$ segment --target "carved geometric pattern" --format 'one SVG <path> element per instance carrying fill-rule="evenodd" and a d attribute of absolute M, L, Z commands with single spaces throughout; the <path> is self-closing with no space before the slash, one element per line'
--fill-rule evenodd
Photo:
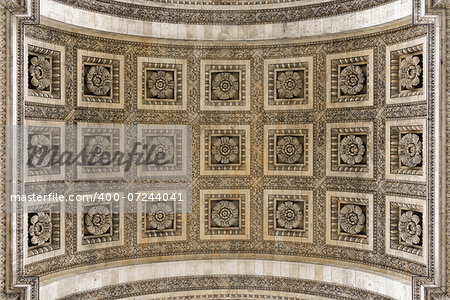
<path fill-rule="evenodd" d="M 313 208 L 312 191 L 276 190 L 265 190 L 264 193 L 264 240 L 273 240 L 299 242 L 313 242 L 312 220 L 313 214 Z"/>
<path fill-rule="evenodd" d="M 183 125 L 144 125 L 140 124 L 137 126 L 138 134 L 138 142 L 141 142 L 141 147 L 146 147 L 137 152 L 145 153 L 143 159 L 142 163 L 138 164 L 138 177 L 160 177 L 187 176 L 187 169 L 189 157 L 188 156 L 188 142 L 190 139 L 188 127 Z"/>
<path fill-rule="evenodd" d="M 26 64 L 26 71 L 24 71 L 25 78 L 24 82 L 26 101 L 44 104 L 61 105 L 65 105 L 65 47 L 47 43 L 32 39 L 26 38 L 25 44 Z"/>
<path fill-rule="evenodd" d="M 248 239 L 250 226 L 250 213 L 249 206 L 250 190 L 200 190 L 200 239 Z"/>
<path fill-rule="evenodd" d="M 417 181 L 426 182 L 426 165 L 425 163 L 427 155 L 426 148 L 427 139 L 426 134 L 426 119 L 412 119 L 408 120 L 386 120 L 386 143 L 387 147 L 386 160 L 386 179 L 413 181 Z"/>
<path fill-rule="evenodd" d="M 248 149 L 250 137 L 250 126 L 246 125 L 226 125 L 206 126 L 201 126 L 200 149 L 200 175 L 249 175 L 250 171 L 250 153 Z"/>
<path fill-rule="evenodd" d="M 186 60 L 182 59 L 168 59 L 156 58 L 138 57 L 138 100 L 137 105 L 138 109 L 147 109 L 158 110 L 162 109 L 169 110 L 181 110 L 186 109 L 186 64 Z"/>
<path fill-rule="evenodd" d="M 373 72 L 373 49 L 347 53 L 341 53 L 327 56 L 327 106 L 331 108 L 337 108 L 363 106 L 372 106 L 373 102 L 374 88 L 373 83 L 374 77 Z"/>
<path fill-rule="evenodd" d="M 44 259 L 58 255 L 64 254 L 65 250 L 65 232 L 64 228 L 65 220 L 64 207 L 63 203 L 54 203 L 52 204 L 43 204 L 30 206 L 26 205 L 24 215 L 24 225 L 25 223 L 24 233 L 27 238 L 25 257 L 25 260 L 29 263 Z"/>
<path fill-rule="evenodd" d="M 318 217 L 314 224 L 318 232 L 317 243 L 306 245 L 294 243 L 274 243 L 275 250 L 260 246 L 258 231 L 258 222 L 263 230 L 263 216 L 256 213 L 251 225 L 255 235 L 250 243 L 242 243 L 246 251 L 260 255 L 275 251 L 281 255 L 291 253 L 318 259 L 324 254 L 344 260 L 349 258 L 353 261 L 365 265 L 378 264 L 379 269 L 391 269 L 395 272 L 403 270 L 412 275 L 423 274 L 425 267 L 406 260 L 389 257 L 383 259 L 384 251 L 379 249 L 385 244 L 384 231 L 377 234 L 377 252 L 374 256 L 349 248 L 345 250 L 341 258 L 339 247 L 325 246 L 325 220 L 320 219 L 326 208 L 321 186 L 331 190 L 338 189 L 357 191 L 377 191 L 377 184 L 382 184 L 381 188 L 390 192 L 399 191 L 424 196 L 427 186 L 402 182 L 382 181 L 387 164 L 380 161 L 388 148 L 385 144 L 385 132 L 373 132 L 377 140 L 374 149 L 377 156 L 373 156 L 377 181 L 361 180 L 358 173 L 353 179 L 333 177 L 324 178 L 326 163 L 325 148 L 327 140 L 325 123 L 355 121 L 354 127 L 359 127 L 358 120 L 370 121 L 377 118 L 377 128 L 384 128 L 384 118 L 406 118 L 423 115 L 426 108 L 424 104 L 383 108 L 382 77 L 378 74 L 376 78 L 377 109 L 325 109 L 321 98 L 326 90 L 322 80 L 315 85 L 314 95 L 319 97 L 314 111 L 298 111 L 294 113 L 277 113 L 273 111 L 263 111 L 263 102 L 253 101 L 252 112 L 214 113 L 199 112 L 199 104 L 194 98 L 199 96 L 200 60 L 217 58 L 222 55 L 227 58 L 250 59 L 254 68 L 251 73 L 252 80 L 262 83 L 264 76 L 263 68 L 264 58 L 298 56 L 317 55 L 317 73 L 311 72 L 318 79 L 326 77 L 325 64 L 327 54 L 349 51 L 353 48 L 372 47 L 377 48 L 377 65 L 374 70 L 384 71 L 384 64 L 378 64 L 385 53 L 378 53 L 388 43 L 392 44 L 425 33 L 423 25 L 385 31 L 368 36 L 325 42 L 272 47 L 225 47 L 220 49 L 192 48 L 193 52 L 180 46 L 141 44 L 131 42 L 96 39 L 80 40 L 86 37 L 75 33 L 67 33 L 71 43 L 66 49 L 72 50 L 74 45 L 103 52 L 126 53 L 126 63 L 133 68 L 126 70 L 128 100 L 134 102 L 133 97 L 137 92 L 136 54 L 163 57 L 187 58 L 190 63 L 188 78 L 190 106 L 186 113 L 169 113 L 162 111 L 151 111 L 137 110 L 128 102 L 130 110 L 122 113 L 107 109 L 86 109 L 70 111 L 70 107 L 58 116 L 66 117 L 69 124 L 74 121 L 82 120 L 98 122 L 105 120 L 112 122 L 168 124 L 188 124 L 192 122 L 194 126 L 193 142 L 194 176 L 198 176 L 202 165 L 198 161 L 202 155 L 199 151 L 201 124 L 252 124 L 252 145 L 248 144 L 248 150 L 252 150 L 252 176 L 200 176 L 194 180 L 194 193 L 201 189 L 252 187 L 258 197 L 252 198 L 252 206 L 263 212 L 262 188 L 294 190 L 313 189 L 319 188 L 314 209 Z M 314 179 L 292 176 L 263 176 L 264 124 L 296 124 L 315 123 L 314 139 Z M 185 243 L 167 243 L 158 248 L 145 245 L 133 246 L 133 238 L 124 248 L 117 252 L 117 258 L 162 256 L 180 253 L 204 253 L 228 248 L 229 243 L 202 241 L 198 240 L 199 220 L 189 219 L 189 241 Z M 89 264 L 96 256 L 102 263 L 111 257 L 99 255 L 99 250 L 75 254 L 73 264 L 68 256 L 27 266 L 30 274 L 50 273 L 57 272 L 60 267 L 68 268 Z M 30 35 L 51 40 L 61 39 L 64 35 L 59 31 L 35 26 L 27 31 Z M 40 118 L 36 112 L 42 112 L 42 118 L 53 116 L 49 107 L 28 104 L 26 108 L 29 117 Z M 75 85 L 72 79 L 76 69 L 67 65 L 70 86 Z M 263 88 L 253 88 L 254 97 L 262 98 Z M 375 210 L 378 217 L 386 212 L 379 207 Z M 69 178 L 76 175 L 75 170 L 68 170 Z M 76 53 L 71 52 L 70 59 L 75 60 Z M 134 176 L 137 170 L 133 169 L 128 174 Z M 194 218 L 199 204 L 195 203 Z M 74 103 L 75 99 L 69 99 L 68 104 Z M 72 90 L 71 97 L 78 94 Z M 113 253 L 110 249 L 101 252 Z M 138 222 L 133 218 L 126 221 Z"/>
<path fill-rule="evenodd" d="M 78 207 L 77 214 L 77 251 L 81 251 L 123 245 L 124 239 L 124 227 L 123 202 L 121 198 L 119 201 L 81 201 L 77 203 Z M 88 194 L 82 196 L 92 197 L 94 195 L 86 195 Z M 120 193 L 119 199 L 124 195 Z"/>
<path fill-rule="evenodd" d="M 264 60 L 264 90 L 265 94 L 264 103 L 266 110 L 283 110 L 306 109 L 311 109 L 313 106 L 313 57 L 302 57 L 302 58 L 276 59 Z"/>
<path fill-rule="evenodd" d="M 333 123 L 327 124 L 327 176 L 333 176 L 358 177 L 373 178 L 373 123 L 369 122 L 360 122 L 355 124 L 347 123 Z"/>
<path fill-rule="evenodd" d="M 427 70 L 426 55 L 424 55 L 427 50 L 425 37 L 386 47 L 386 96 L 386 104 L 394 104 L 421 101 L 426 101 L 426 88 Z"/>
<path fill-rule="evenodd" d="M 266 144 L 264 148 L 264 173 L 267 175 L 282 175 L 313 176 L 313 124 L 307 124 L 305 125 L 264 125 L 265 136 L 264 140 Z"/>
<path fill-rule="evenodd" d="M 77 164 L 77 179 L 93 179 L 116 178 L 123 178 L 124 172 L 124 167 L 118 164 L 118 153 L 124 152 L 124 130 L 123 125 L 86 123 L 80 122 L 77 126 L 77 151 L 82 154 L 81 160 L 82 164 Z"/>
<path fill-rule="evenodd" d="M 250 61 L 217 61 L 201 60 L 201 69 L 200 104 L 201 110 L 250 110 Z"/>
<path fill-rule="evenodd" d="M 65 151 L 65 126 L 64 122 L 51 121 L 47 122 L 41 121 L 34 121 L 30 120 L 26 122 L 25 143 L 26 147 L 24 163 L 25 161 L 25 173 L 26 181 L 37 181 L 60 180 L 65 180 L 65 168 L 64 164 L 60 164 L 60 154 Z"/>
<path fill-rule="evenodd" d="M 78 98 L 77 102 L 78 106 L 87 107 L 110 108 L 124 108 L 124 57 L 121 55 L 115 55 L 104 53 L 99 53 L 82 50 L 78 50 L 77 70 L 78 74 L 78 87 L 77 94 Z"/>
<path fill-rule="evenodd" d="M 181 190 L 177 191 L 171 190 L 159 190 L 144 192 L 140 194 L 150 195 L 154 193 L 147 201 L 142 200 L 137 203 L 137 217 L 138 215 L 137 231 L 138 243 L 154 242 L 177 241 L 186 239 L 186 195 L 186 191 Z"/>
<path fill-rule="evenodd" d="M 425 201 L 420 199 L 390 196 L 386 196 L 386 253 L 392 255 L 410 259 L 421 263 L 425 263 L 427 255 L 427 206 Z"/>
<path fill-rule="evenodd" d="M 368 194 L 344 192 L 333 192 L 327 191 L 327 213 L 326 222 L 327 244 L 347 247 L 351 247 L 368 250 L 372 250 L 373 246 L 373 194 Z"/>

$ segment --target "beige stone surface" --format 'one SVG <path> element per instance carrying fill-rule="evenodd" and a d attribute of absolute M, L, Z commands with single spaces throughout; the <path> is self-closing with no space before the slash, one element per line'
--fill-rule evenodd
<path fill-rule="evenodd" d="M 81 11 L 51 0 L 41 0 L 41 14 L 48 18 L 76 26 L 114 33 L 159 38 L 167 38 L 210 41 L 219 40 L 258 40 L 305 37 L 337 33 L 382 25 L 411 15 L 412 1 L 399 0 L 370 9 L 333 17 L 300 21 L 287 25 L 291 29 L 286 32 L 281 24 L 239 25 L 214 25 L 172 24 L 120 18 L 88 11 Z"/>
<path fill-rule="evenodd" d="M 66 278 L 44 283 L 40 289 L 41 294 L 44 299 L 56 298 L 71 294 L 114 284 L 120 284 L 125 282 L 192 275 L 226 275 L 233 274 L 258 275 L 282 277 L 291 277 L 299 279 L 305 279 L 336 283 L 374 292 L 389 296 L 395 299 L 404 300 L 410 299 L 411 287 L 402 280 L 387 278 L 382 275 L 355 270 L 323 265 L 303 263 L 285 263 L 274 260 L 265 260 L 243 259 L 235 260 L 221 259 L 219 260 L 204 260 L 169 262 L 134 265 L 107 269 L 89 274 L 75 274 Z M 257 291 L 256 295 L 264 295 L 263 291 Z M 299 270 L 292 274 L 286 270 Z M 77 281 L 76 285 L 70 284 Z M 188 295 L 184 291 L 182 295 Z"/>

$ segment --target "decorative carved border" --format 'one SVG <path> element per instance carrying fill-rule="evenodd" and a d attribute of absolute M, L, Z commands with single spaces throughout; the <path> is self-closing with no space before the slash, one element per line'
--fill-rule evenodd
<path fill-rule="evenodd" d="M 285 176 L 287 175 L 302 176 L 313 176 L 313 170 L 314 154 L 313 149 L 314 137 L 313 132 L 314 124 L 304 124 L 300 125 L 264 125 L 264 175 L 281 175 Z M 276 164 L 277 156 L 277 143 L 276 138 L 279 136 L 295 136 L 302 137 L 303 141 L 300 141 L 302 149 L 303 162 L 300 164 Z"/>
<path fill-rule="evenodd" d="M 58 299 L 61 300 L 81 300 L 87 297 L 100 298 L 107 298 L 119 294 L 123 297 L 134 297 L 167 292 L 186 291 L 201 291 L 217 289 L 238 290 L 265 290 L 285 292 L 293 292 L 299 294 L 315 295 L 330 298 L 334 298 L 337 294 L 344 299 L 374 299 L 387 300 L 391 298 L 375 293 L 355 288 L 311 280 L 306 280 L 280 277 L 268 276 L 233 275 L 223 276 L 205 276 L 195 276 L 145 280 L 111 286 L 74 294 Z"/>
<path fill-rule="evenodd" d="M 78 49 L 77 54 L 77 105 L 81 107 L 102 108 L 116 108 L 120 109 L 124 108 L 124 56 L 98 52 L 89 51 Z M 90 96 L 88 97 L 84 95 L 85 80 L 84 71 L 84 64 L 104 66 L 104 65 L 108 65 L 110 69 L 112 83 L 110 91 L 112 97 L 94 96 Z"/>
<path fill-rule="evenodd" d="M 428 209 L 425 200 L 412 198 L 401 197 L 386 195 L 386 219 L 385 223 L 386 229 L 386 248 L 385 250 L 387 254 L 406 258 L 420 263 L 425 264 L 427 260 L 428 246 L 428 236 L 429 234 L 426 228 L 428 228 Z M 422 246 L 419 248 L 414 246 L 410 246 L 400 242 L 400 234 L 399 225 L 400 211 L 401 209 L 417 211 L 422 215 L 420 222 L 421 222 L 422 231 L 421 242 Z"/>
<path fill-rule="evenodd" d="M 251 73 L 249 60 L 201 60 L 200 64 L 200 109 L 210 111 L 214 110 L 219 111 L 231 111 L 250 110 L 251 102 L 251 84 L 250 75 Z M 212 97 L 213 94 L 212 89 L 213 74 L 230 73 L 237 77 L 239 88 L 236 93 L 238 97 L 236 100 L 232 99 L 228 100 L 213 100 Z"/>
<path fill-rule="evenodd" d="M 283 190 L 264 190 L 264 239 L 267 240 L 280 241 L 313 243 L 313 230 L 314 218 L 313 220 L 314 210 L 313 191 Z M 276 227 L 276 218 L 277 210 L 276 205 L 277 200 L 286 201 L 292 201 L 295 203 L 303 202 L 302 219 L 304 223 L 302 230 L 290 229 L 281 229 Z"/>
<path fill-rule="evenodd" d="M 267 110 L 284 110 L 307 109 L 313 109 L 314 79 L 314 72 L 313 57 L 299 57 L 297 58 L 275 59 L 264 60 L 264 108 Z M 276 96 L 277 92 L 277 85 L 276 74 L 278 70 L 281 71 L 298 70 L 303 72 L 303 97 L 288 99 L 278 100 Z"/>
<path fill-rule="evenodd" d="M 374 211 L 373 194 L 367 193 L 341 192 L 342 191 L 326 191 L 326 240 L 327 244 L 338 246 L 349 247 L 372 251 L 373 247 L 374 215 Z M 340 226 L 339 213 L 339 204 L 341 203 L 365 206 L 365 223 L 364 221 L 365 230 L 365 234 L 353 234 L 339 233 Z"/>
<path fill-rule="evenodd" d="M 82 201 L 77 202 L 77 224 L 76 228 L 77 240 L 77 251 L 83 251 L 111 247 L 122 246 L 124 243 L 124 201 L 126 200 L 121 198 L 126 196 L 122 193 L 118 193 L 119 198 L 117 198 L 111 201 Z M 85 227 L 86 226 L 85 221 L 87 210 L 97 206 L 106 206 L 110 213 L 110 226 L 108 234 L 104 234 L 88 236 L 86 235 L 87 231 Z M 87 196 L 94 196 L 94 194 L 84 194 Z M 81 193 L 77 195 L 83 196 Z"/>
<path fill-rule="evenodd" d="M 56 2 L 85 10 L 111 15 L 133 19 L 148 21 L 167 23 L 188 24 L 213 24 L 236 25 L 243 25 L 277 23 L 287 23 L 296 21 L 327 17 L 334 15 L 341 15 L 367 9 L 373 7 L 379 6 L 393 2 L 395 0 L 367 0 L 362 3 L 358 0 L 350 0 L 343 2 L 338 0 L 326 3 L 315 4 L 275 9 L 243 10 L 215 10 L 201 9 L 197 10 L 159 7 L 152 7 L 145 5 L 127 3 L 111 0 L 106 1 L 78 0 L 56 0 Z"/>
<path fill-rule="evenodd" d="M 373 140 L 375 135 L 373 122 L 349 122 L 347 123 L 327 123 L 326 154 L 326 172 L 327 176 L 338 176 L 358 178 L 358 177 L 365 178 L 373 178 L 374 174 L 374 144 Z M 365 152 L 364 154 L 366 162 L 362 165 L 340 165 L 341 155 L 339 150 L 341 139 L 341 135 L 345 135 L 349 136 L 352 135 L 356 136 L 358 135 L 365 136 Z"/>
<path fill-rule="evenodd" d="M 374 102 L 374 83 L 375 79 L 374 74 L 374 49 L 370 49 L 366 50 L 328 55 L 326 56 L 327 69 L 326 77 L 327 87 L 327 94 L 326 98 L 327 102 L 327 107 L 332 108 L 360 107 L 363 106 L 373 106 Z M 347 96 L 341 96 L 340 82 L 341 68 L 354 65 L 355 66 L 361 66 L 365 77 L 364 88 L 366 91 L 363 95 Z"/>
<path fill-rule="evenodd" d="M 66 134 L 65 127 L 65 122 L 51 121 L 43 121 L 27 120 L 25 124 L 24 139 L 24 145 L 26 145 L 26 150 L 24 153 L 24 173 L 25 181 L 29 182 L 42 181 L 65 180 L 65 165 L 59 163 L 61 158 L 59 154 L 65 152 L 65 138 Z M 47 166 L 43 167 L 32 167 L 32 163 L 41 164 L 47 162 Z M 43 153 L 45 156 L 39 155 L 38 151 L 38 147 L 43 147 Z M 32 139 L 33 137 L 38 137 L 34 142 Z M 50 143 L 50 145 L 46 145 L 46 141 Z M 45 141 L 41 141 L 43 137 Z M 49 151 L 47 155 L 45 151 Z"/>
<path fill-rule="evenodd" d="M 325 298 L 314 296 L 310 296 L 285 292 L 274 291 L 257 291 L 237 290 L 227 291 L 225 292 L 221 290 L 214 290 L 202 291 L 199 290 L 195 291 L 171 292 L 167 293 L 153 294 L 142 296 L 147 300 L 153 299 L 166 300 L 190 300 L 213 299 L 242 300 L 240 299 L 253 300 L 269 299 L 272 300 L 325 300 Z M 139 298 L 135 300 L 143 300 L 141 299 Z"/>
<path fill-rule="evenodd" d="M 237 190 L 228 189 L 226 190 L 200 190 L 200 239 L 213 240 L 235 240 L 250 239 L 250 190 L 241 189 Z M 236 203 L 235 206 L 238 210 L 237 227 L 230 227 L 222 228 L 218 226 L 213 227 L 212 222 L 212 217 L 213 203 L 217 204 L 224 200 L 230 200 Z"/>
<path fill-rule="evenodd" d="M 396 104 L 426 101 L 428 93 L 428 59 L 426 53 L 428 53 L 428 43 L 425 36 L 420 38 L 397 44 L 388 46 L 386 48 L 386 104 Z M 398 86 L 400 82 L 398 73 L 400 69 L 399 66 L 401 57 L 411 54 L 414 54 L 419 53 L 423 55 L 422 67 L 423 77 L 422 82 L 424 87 L 414 92 L 400 92 Z"/>
<path fill-rule="evenodd" d="M 137 104 L 137 109 L 162 110 L 185 110 L 187 107 L 187 61 L 183 59 L 153 58 L 145 57 L 137 57 L 137 74 L 138 78 L 137 83 L 137 95 L 138 99 Z M 149 99 L 146 95 L 146 90 L 148 78 L 146 76 L 146 70 L 164 70 L 173 72 L 174 76 L 174 95 L 175 99 L 171 100 L 163 99 Z"/>
<path fill-rule="evenodd" d="M 65 105 L 66 93 L 65 85 L 66 79 L 65 80 L 66 68 L 66 58 L 65 60 L 66 52 L 65 47 L 40 41 L 30 38 L 25 38 L 24 45 L 24 53 L 26 57 L 25 63 L 28 67 L 28 53 L 34 53 L 51 58 L 52 72 L 50 92 L 40 92 L 28 89 L 28 80 L 29 72 L 24 72 L 24 89 L 25 101 L 44 104 L 57 105 Z"/>
<path fill-rule="evenodd" d="M 426 182 L 427 170 L 428 166 L 427 161 L 428 154 L 427 147 L 427 124 L 426 119 L 420 119 L 396 120 L 386 120 L 386 156 L 386 161 L 386 179 Z M 412 133 L 419 134 L 421 138 L 422 148 L 420 167 L 402 167 L 399 154 L 400 140 L 400 135 L 403 133 Z"/>

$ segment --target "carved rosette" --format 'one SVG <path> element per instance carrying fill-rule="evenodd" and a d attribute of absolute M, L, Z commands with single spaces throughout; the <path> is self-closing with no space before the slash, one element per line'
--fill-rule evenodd
<path fill-rule="evenodd" d="M 400 139 L 398 153 L 402 164 L 408 167 L 415 167 L 422 162 L 422 142 L 420 141 L 420 137 L 416 134 L 412 133 L 408 133 Z"/>
<path fill-rule="evenodd" d="M 65 53 L 66 49 L 65 46 L 54 44 L 53 41 L 44 41 L 40 38 L 35 39 L 25 35 L 24 42 L 24 66 L 25 70 L 23 71 L 25 87 L 25 101 L 30 104 L 35 103 L 39 103 L 45 105 L 65 105 L 66 66 Z M 42 117 L 42 114 L 37 117 Z"/>
<path fill-rule="evenodd" d="M 28 148 L 29 158 L 31 163 L 30 167 L 44 167 L 48 165 L 50 161 L 52 155 L 51 148 L 51 142 L 48 136 L 43 134 L 36 134 L 31 137 L 29 150 Z"/>
<path fill-rule="evenodd" d="M 90 108 L 119 109 L 124 108 L 125 84 L 124 75 L 125 61 L 124 56 L 107 53 L 77 49 L 77 106 Z"/>
<path fill-rule="evenodd" d="M 298 228 L 303 221 L 303 212 L 298 204 L 291 201 L 287 201 L 278 205 L 276 213 L 277 224 L 281 227 L 287 229 L 293 229 Z"/>
<path fill-rule="evenodd" d="M 200 148 L 205 151 L 200 151 L 200 175 L 217 175 L 221 176 L 226 174 L 229 175 L 248 175 L 250 171 L 250 157 L 248 149 L 250 142 L 250 126 L 246 125 L 202 125 L 200 136 Z"/>
<path fill-rule="evenodd" d="M 370 193 L 359 193 L 343 191 L 327 191 L 327 202 L 326 234 L 327 244 L 369 250 L 373 250 L 373 229 L 374 231 L 373 202 L 374 195 Z"/>
<path fill-rule="evenodd" d="M 156 136 L 152 141 L 150 145 L 151 148 L 150 161 L 158 165 L 163 165 L 172 161 L 174 153 L 174 145 L 171 139 L 165 136 Z"/>
<path fill-rule="evenodd" d="M 211 215 L 211 219 L 217 226 L 225 228 L 236 226 L 235 225 L 238 220 L 239 216 L 239 211 L 235 204 L 231 201 L 223 200 L 216 203 L 212 210 Z"/>
<path fill-rule="evenodd" d="M 312 192 L 304 190 L 280 190 L 264 189 L 264 223 L 264 240 L 281 240 L 288 242 L 302 242 L 311 243 L 313 236 L 312 224 L 313 220 L 312 213 L 313 213 Z"/>
<path fill-rule="evenodd" d="M 235 111 L 250 110 L 251 87 L 250 74 L 250 60 L 201 60 L 200 65 L 200 110 L 211 111 Z"/>
<path fill-rule="evenodd" d="M 221 100 L 229 100 L 234 98 L 237 94 L 239 90 L 239 80 L 233 74 L 228 72 L 223 72 L 225 73 L 220 73 L 216 75 L 212 82 L 212 88 L 213 94 Z"/>
<path fill-rule="evenodd" d="M 224 136 L 226 137 L 221 137 L 215 140 L 212 144 L 211 149 L 211 153 L 215 160 L 223 164 L 229 164 L 238 161 L 239 157 L 239 149 L 238 145 L 234 139 Z"/>
<path fill-rule="evenodd" d="M 158 71 L 156 72 L 152 72 L 148 81 L 148 87 L 150 94 L 152 98 L 167 99 L 173 99 L 174 95 L 175 84 L 174 79 L 173 72 L 165 71 Z"/>
<path fill-rule="evenodd" d="M 422 228 L 420 224 L 422 219 L 416 214 L 412 211 L 407 211 L 400 215 L 399 224 L 400 237 L 402 241 L 408 245 L 417 245 L 421 243 Z"/>
<path fill-rule="evenodd" d="M 304 84 L 303 79 L 299 72 L 289 71 L 280 72 L 277 79 L 276 84 L 278 94 L 278 98 L 285 99 L 299 98 L 299 97 L 303 96 L 304 92 Z"/>
<path fill-rule="evenodd" d="M 386 46 L 386 104 L 399 104 L 423 101 L 427 101 L 428 96 L 426 91 L 427 89 L 427 54 L 428 43 L 426 37 L 423 36 L 409 41 L 403 41 L 397 44 Z"/>
<path fill-rule="evenodd" d="M 421 82 L 420 76 L 422 72 L 421 66 L 419 65 L 421 61 L 419 57 L 414 55 L 409 55 L 402 60 L 401 59 L 399 74 L 401 87 L 408 90 L 412 90 L 416 88 Z"/>
<path fill-rule="evenodd" d="M 209 189 L 207 190 L 200 190 L 200 205 L 201 209 L 200 216 L 200 239 L 205 240 L 212 240 L 249 239 L 250 229 L 250 209 L 249 205 L 250 197 L 250 190 L 215 190 Z"/>
<path fill-rule="evenodd" d="M 172 206 L 167 203 L 160 202 L 150 206 L 149 211 L 147 215 L 147 221 L 150 229 L 155 230 L 159 230 L 172 229 L 174 220 L 174 211 Z"/>
<path fill-rule="evenodd" d="M 34 245 L 40 246 L 44 244 L 50 240 L 52 229 L 51 218 L 49 214 L 43 212 L 39 212 L 31 217 L 29 229 L 29 234 L 31 238 L 30 242 Z"/>
<path fill-rule="evenodd" d="M 351 204 L 347 204 L 342 207 L 339 212 L 339 216 L 340 226 L 342 230 L 346 233 L 351 234 L 357 234 L 361 232 L 365 228 L 365 224 L 366 218 L 364 213 L 362 209 L 357 205 Z"/>
<path fill-rule="evenodd" d="M 110 143 L 108 139 L 104 136 L 96 136 L 91 138 L 90 138 L 87 143 L 85 150 L 87 155 L 89 159 L 89 163 L 93 164 L 98 163 L 103 153 L 109 151 L 110 147 Z"/>
<path fill-rule="evenodd" d="M 427 201 L 424 199 L 405 197 L 386 195 L 386 222 L 387 226 L 386 249 L 386 254 L 397 256 L 406 259 L 412 260 L 422 264 L 426 264 L 428 244 L 428 233 L 425 229 L 428 227 L 427 218 Z"/>
<path fill-rule="evenodd" d="M 86 215 L 84 219 L 85 227 L 88 232 L 92 235 L 96 236 L 98 235 L 102 235 L 106 233 L 110 230 L 112 217 L 110 211 L 107 207 L 102 205 L 98 205 L 91 208 Z"/>
<path fill-rule="evenodd" d="M 346 95 L 355 95 L 359 93 L 363 90 L 365 81 L 365 76 L 362 69 L 359 66 L 351 65 L 346 67 L 341 71 L 340 78 L 339 82 L 341 91 Z"/>
<path fill-rule="evenodd" d="M 96 65 L 91 67 L 90 68 L 86 76 L 86 86 L 89 91 L 93 94 L 99 96 L 107 96 L 111 88 L 112 81 L 112 77 L 110 72 L 104 66 L 100 66 Z"/>
<path fill-rule="evenodd" d="M 295 163 L 300 159 L 303 154 L 303 146 L 298 138 L 294 136 L 285 136 L 278 140 L 276 148 L 276 152 L 278 161 L 282 163 L 291 164 Z"/>
<path fill-rule="evenodd" d="M 31 62 L 31 66 L 29 68 L 29 73 L 31 77 L 31 83 L 33 87 L 37 90 L 43 90 L 49 88 L 52 78 L 52 67 L 48 59 L 43 56 L 39 55 L 32 58 L 30 62 Z"/>
<path fill-rule="evenodd" d="M 374 78 L 375 67 L 374 60 L 374 49 L 366 49 L 357 51 L 332 54 L 327 55 L 327 88 L 326 92 L 327 102 L 327 107 L 332 108 L 343 108 L 354 107 L 373 106 L 374 102 L 374 95 L 375 81 L 371 78 Z"/>
<path fill-rule="evenodd" d="M 348 135 L 343 138 L 340 144 L 339 150 L 340 158 L 345 164 L 354 165 L 362 162 L 363 156 L 366 152 L 366 148 L 362 139 L 353 135 Z"/>

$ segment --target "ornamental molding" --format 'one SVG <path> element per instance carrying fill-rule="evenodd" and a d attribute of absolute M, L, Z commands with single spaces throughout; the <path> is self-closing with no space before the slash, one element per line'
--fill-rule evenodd
<path fill-rule="evenodd" d="M 65 81 L 61 79 L 65 77 L 65 47 L 48 43 L 33 39 L 25 38 L 25 47 L 24 54 L 26 59 L 24 67 L 28 69 L 28 72 L 24 72 L 24 94 L 27 95 L 26 101 L 45 104 L 64 105 L 66 96 Z M 36 80 L 38 76 L 36 76 L 31 72 L 40 72 L 44 73 L 39 77 L 44 77 L 45 73 L 48 72 L 47 85 L 39 88 L 38 86 L 43 80 Z M 36 61 L 43 60 L 48 63 L 48 70 L 46 71 L 41 68 Z M 37 81 L 38 85 L 33 81 L 33 79 Z"/>
<path fill-rule="evenodd" d="M 315 19 L 346 14 L 349 13 L 366 10 L 393 2 L 396 0 L 368 0 L 363 2 L 356 0 L 347 0 L 343 1 L 335 0 L 322 3 L 288 7 L 276 8 L 252 9 L 243 9 L 235 10 L 229 8 L 235 5 L 228 5 L 228 9 L 221 8 L 217 9 L 186 9 L 170 7 L 162 7 L 143 5 L 112 0 L 103 1 L 95 0 L 54 0 L 56 2 L 79 9 L 110 15 L 132 19 L 147 21 L 177 24 L 202 24 L 209 25 L 213 24 L 228 25 L 244 25 L 278 23 L 288 23 L 302 20 Z M 250 3 L 253 5 L 271 4 L 269 3 L 276 0 L 262 0 L 263 3 Z M 179 7 L 187 1 L 175 0 L 175 4 L 180 1 Z M 247 2 L 236 1 L 232 4 L 247 4 Z M 170 4 L 174 3 L 170 0 Z M 203 5 L 205 3 L 197 3 Z"/>
<path fill-rule="evenodd" d="M 80 300 L 89 297 L 101 298 L 104 297 L 111 297 L 118 293 L 122 296 L 132 297 L 155 294 L 163 292 L 172 291 L 172 292 L 197 290 L 201 291 L 221 288 L 241 290 L 250 288 L 253 290 L 270 290 L 284 292 L 293 292 L 297 294 L 307 294 L 322 297 L 331 298 L 338 293 L 343 299 L 374 299 L 387 300 L 392 299 L 378 293 L 370 292 L 354 288 L 311 280 L 305 280 L 268 276 L 248 276 L 242 275 L 210 276 L 205 275 L 201 276 L 195 276 L 161 279 L 147 280 L 101 288 L 74 294 L 64 297 L 58 299 L 63 300 Z M 183 298 L 177 298 L 172 300 L 182 300 Z M 260 295 L 257 299 L 261 299 Z"/>
<path fill-rule="evenodd" d="M 363 193 L 344 192 L 334 191 L 327 191 L 326 196 L 326 243 L 332 245 L 337 245 L 345 247 L 358 247 L 365 250 L 373 251 L 374 211 L 374 198 L 373 194 Z"/>
<path fill-rule="evenodd" d="M 119 109 L 124 107 L 124 55 L 113 55 L 105 53 L 95 52 L 78 49 L 77 56 L 77 83 L 77 106 L 92 108 L 94 107 L 103 108 L 117 108 Z"/>
<path fill-rule="evenodd" d="M 137 109 L 160 110 L 186 110 L 187 106 L 187 61 L 183 59 L 137 57 L 137 74 L 138 78 L 137 83 L 137 94 L 138 100 Z"/>
<path fill-rule="evenodd" d="M 298 57 L 294 58 L 270 59 L 264 61 L 264 108 L 267 110 L 286 110 L 309 109 L 313 109 L 314 79 L 314 57 Z"/>
<path fill-rule="evenodd" d="M 77 251 L 83 251 L 108 247 L 123 246 L 124 240 L 124 202 L 106 202 L 95 201 L 87 203 L 77 202 L 77 227 L 76 231 L 77 247 Z M 122 198 L 125 194 L 119 194 Z"/>
<path fill-rule="evenodd" d="M 426 101 L 428 87 L 423 83 L 428 81 L 428 60 L 427 56 L 423 54 L 428 52 L 428 44 L 425 36 L 420 38 L 397 44 L 386 47 L 386 82 L 391 83 L 386 86 L 386 103 L 390 104 L 409 103 L 413 102 Z"/>
<path fill-rule="evenodd" d="M 327 55 L 327 73 L 326 77 L 327 87 L 327 106 L 331 108 L 360 107 L 363 106 L 373 106 L 374 102 L 375 76 L 374 63 L 374 49 L 369 49 L 352 52 Z"/>

